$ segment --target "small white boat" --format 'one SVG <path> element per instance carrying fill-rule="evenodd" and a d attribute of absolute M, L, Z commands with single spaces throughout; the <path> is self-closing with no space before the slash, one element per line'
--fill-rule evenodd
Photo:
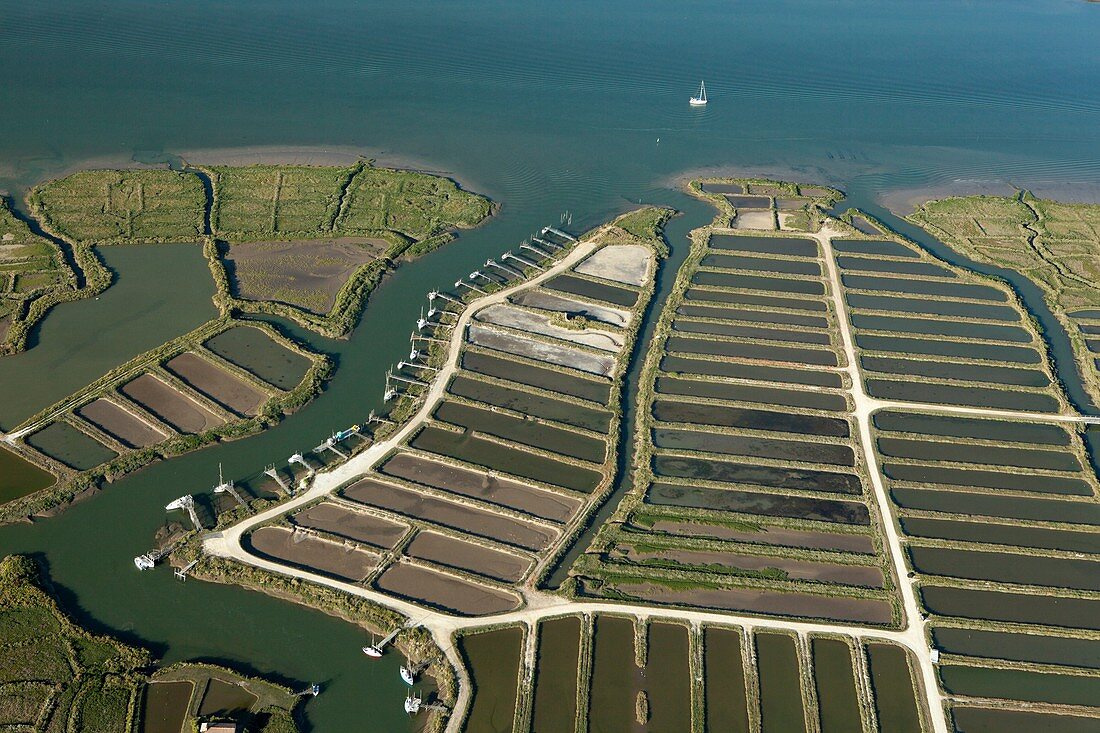
<path fill-rule="evenodd" d="M 691 97 L 689 102 L 690 106 L 697 107 L 706 106 L 708 102 L 705 87 L 705 83 L 701 81 L 701 87 L 698 96 Z"/>
<path fill-rule="evenodd" d="M 419 693 L 414 695 L 410 693 L 406 698 L 404 704 L 404 709 L 407 714 L 414 715 L 419 712 L 422 704 L 422 699 Z"/>
<path fill-rule="evenodd" d="M 400 668 L 400 674 L 401 678 L 407 685 L 411 686 L 415 684 L 415 674 L 412 668 L 406 665 L 402 665 Z"/>
<path fill-rule="evenodd" d="M 376 636 L 372 634 L 372 645 L 362 647 L 362 652 L 366 655 L 373 658 L 379 658 L 383 656 L 383 650 L 379 647 Z"/>

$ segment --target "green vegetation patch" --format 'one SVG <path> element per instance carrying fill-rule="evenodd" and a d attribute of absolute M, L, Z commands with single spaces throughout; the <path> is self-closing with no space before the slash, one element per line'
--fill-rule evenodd
<path fill-rule="evenodd" d="M 48 230 L 75 243 L 101 244 L 139 242 L 179 242 L 198 241 L 202 235 L 206 197 L 201 182 L 195 175 L 168 170 L 93 170 L 80 172 L 38 186 L 30 193 L 29 202 Z"/>
<path fill-rule="evenodd" d="M 202 693 L 212 679 L 247 693 L 256 704 L 234 716 L 249 732 L 297 733 L 291 711 L 300 699 L 281 686 L 263 680 L 247 678 L 213 665 L 182 663 L 147 675 L 153 659 L 147 651 L 126 645 L 113 638 L 93 635 L 72 622 L 58 607 L 37 564 L 28 557 L 15 555 L 0 560 L 0 728 L 18 730 L 131 732 L 140 728 L 139 700 L 149 681 L 190 681 L 194 691 L 181 727 L 195 723 Z"/>

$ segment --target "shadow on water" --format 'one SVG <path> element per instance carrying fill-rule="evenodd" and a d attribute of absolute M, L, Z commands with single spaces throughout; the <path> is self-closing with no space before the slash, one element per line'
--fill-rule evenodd
<path fill-rule="evenodd" d="M 598 530 L 608 519 L 632 485 L 634 436 L 640 375 L 655 326 L 674 283 L 680 266 L 686 258 L 690 249 L 689 235 L 692 230 L 705 225 L 713 219 L 714 209 L 711 205 L 682 193 L 678 193 L 662 203 L 674 207 L 681 213 L 666 224 L 663 237 L 670 250 L 668 258 L 660 262 L 657 270 L 655 292 L 643 315 L 642 328 L 635 342 L 628 368 L 625 375 L 621 404 L 621 416 L 616 474 L 611 492 L 584 529 L 575 539 L 556 565 L 546 582 L 547 588 L 556 589 L 567 579 L 570 567 L 589 545 Z"/>
<path fill-rule="evenodd" d="M 1003 281 L 1013 287 L 1027 311 L 1034 317 L 1041 327 L 1041 334 L 1047 344 L 1055 375 L 1064 388 L 1070 402 L 1083 414 L 1096 415 L 1100 412 L 1084 388 L 1082 378 L 1078 371 L 1071 342 L 1064 328 L 1047 305 L 1042 290 L 1030 279 L 1016 271 L 976 262 L 962 255 L 932 236 L 925 230 L 899 217 L 869 197 L 862 195 L 853 195 L 839 204 L 833 212 L 837 214 L 850 207 L 857 208 L 873 215 L 893 230 L 919 244 L 938 257 L 950 263 Z"/>

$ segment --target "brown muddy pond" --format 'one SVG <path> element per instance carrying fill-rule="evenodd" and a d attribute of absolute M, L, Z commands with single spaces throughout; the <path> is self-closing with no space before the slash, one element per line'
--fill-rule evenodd
<path fill-rule="evenodd" d="M 875 551 L 871 537 L 861 534 L 790 529 L 785 527 L 760 525 L 755 529 L 750 530 L 740 529 L 699 519 L 682 520 L 671 518 L 665 519 L 655 519 L 651 528 L 642 528 L 647 531 L 665 533 L 678 536 L 701 537 L 732 540 L 751 544 L 832 550 L 872 555 Z"/>
<path fill-rule="evenodd" d="M 1039 412 L 1050 412 L 1059 410 L 1058 400 L 1047 395 L 1008 390 L 1004 390 L 902 381 L 866 379 L 865 383 L 868 393 L 878 398 L 944 404 L 951 404 Z"/>
<path fill-rule="evenodd" d="M 699 271 L 692 277 L 692 283 L 698 285 L 737 289 L 784 293 L 791 293 L 813 295 L 823 295 L 825 291 L 824 283 L 817 279 L 782 278 L 750 275 L 744 275 L 705 271 Z"/>
<path fill-rule="evenodd" d="M 849 436 L 849 423 L 845 420 L 821 416 L 776 412 L 747 408 L 738 408 L 658 399 L 654 401 L 652 413 L 655 419 L 665 422 L 677 422 L 734 427 L 843 438 Z"/>
<path fill-rule="evenodd" d="M 582 278 L 569 274 L 561 274 L 543 283 L 542 287 L 626 307 L 633 307 L 637 302 L 639 295 L 636 291 Z"/>
<path fill-rule="evenodd" d="M 265 526 L 253 532 L 245 541 L 247 547 L 256 553 L 312 571 L 354 583 L 364 580 L 377 566 L 380 557 L 375 553 L 344 546 L 339 543 L 307 535 L 280 526 Z"/>
<path fill-rule="evenodd" d="M 324 502 L 303 510 L 292 516 L 291 520 L 295 525 L 318 530 L 380 548 L 390 549 L 403 537 L 407 530 L 407 525 L 392 522 L 367 514 L 355 511 L 333 503 Z"/>
<path fill-rule="evenodd" d="M 839 639 L 813 638 L 811 642 L 813 673 L 817 694 L 820 724 L 822 733 L 847 733 L 861 730 L 862 723 L 851 649 L 847 643 Z"/>
<path fill-rule="evenodd" d="M 55 422 L 31 434 L 24 439 L 27 444 L 48 456 L 74 469 L 83 471 L 115 458 L 117 453 L 76 428 L 64 422 Z"/>
<path fill-rule="evenodd" d="M 189 707 L 194 685 L 190 682 L 179 682 L 154 682 L 146 685 L 142 694 L 141 717 L 141 733 L 181 733 Z"/>
<path fill-rule="evenodd" d="M 56 480 L 53 475 L 13 452 L 0 446 L 0 503 L 10 501 L 48 487 L 54 484 Z"/>
<path fill-rule="evenodd" d="M 381 509 L 389 510 L 406 517 L 418 519 L 530 550 L 542 550 L 551 543 L 557 534 L 553 531 L 498 513 L 477 509 L 458 503 L 420 494 L 398 486 L 387 484 L 370 479 L 364 479 L 342 491 L 345 497 Z"/>
<path fill-rule="evenodd" d="M 781 405 L 826 411 L 846 411 L 848 406 L 846 398 L 843 394 L 793 390 L 761 386 L 718 382 L 711 380 L 682 379 L 675 377 L 659 377 L 656 384 L 657 391 L 662 393 L 720 400 L 760 403 L 771 406 Z"/>
<path fill-rule="evenodd" d="M 874 425 L 881 430 L 967 438 L 995 441 L 1013 441 L 1054 445 L 1070 445 L 1070 434 L 1063 428 L 1056 425 L 1000 420 L 981 419 L 890 411 L 883 411 L 873 415 Z"/>
<path fill-rule="evenodd" d="M 736 250 L 760 253 L 813 258 L 818 256 L 819 250 L 817 242 L 811 239 L 799 238 L 747 236 L 720 234 L 713 234 L 708 241 L 708 247 L 716 249 Z"/>
<path fill-rule="evenodd" d="M 700 262 L 700 266 L 727 269 L 802 275 L 821 276 L 821 265 L 815 260 L 791 260 L 728 254 L 707 254 Z"/>
<path fill-rule="evenodd" d="M 462 356 L 461 366 L 470 371 L 572 396 L 606 405 L 610 400 L 611 383 L 606 380 L 582 377 L 580 372 L 567 371 L 562 368 L 551 369 L 488 354 L 465 350 Z"/>
<path fill-rule="evenodd" d="M 707 731 L 720 731 L 724 733 L 749 733 L 750 729 L 742 655 L 740 635 L 736 630 L 706 627 L 704 631 L 705 717 Z"/>
<path fill-rule="evenodd" d="M 1100 600 L 1009 592 L 924 585 L 920 590 L 925 607 L 932 613 L 941 615 L 975 619 L 987 619 L 1023 623 L 1100 630 Z"/>
<path fill-rule="evenodd" d="M 108 399 L 99 398 L 83 406 L 76 411 L 79 416 L 131 448 L 145 447 L 164 440 L 167 436 L 154 426 Z"/>
<path fill-rule="evenodd" d="M 257 701 L 257 697 L 236 684 L 229 683 L 216 678 L 211 678 L 203 697 L 198 712 L 199 716 L 232 716 L 237 713 L 249 710 Z"/>
<path fill-rule="evenodd" d="M 527 336 L 478 323 L 471 323 L 468 327 L 467 335 L 470 343 L 488 349 L 571 369 L 581 370 L 590 374 L 601 376 L 610 376 L 615 365 L 615 358 L 607 353 L 596 353 L 579 348 L 561 341 L 550 341 Z"/>
<path fill-rule="evenodd" d="M 857 314 L 851 317 L 852 325 L 858 329 L 881 331 L 903 334 L 923 334 L 974 339 L 1020 343 L 1029 343 L 1033 340 L 1031 333 L 1024 329 L 1016 326 L 971 322 L 955 320 L 916 318 Z"/>
<path fill-rule="evenodd" d="M 580 508 L 581 500 L 522 483 L 490 475 L 486 472 L 470 468 L 462 468 L 405 453 L 396 453 L 380 470 L 384 473 L 450 493 L 466 496 L 490 503 L 511 508 L 553 522 L 566 522 Z"/>
<path fill-rule="evenodd" d="M 1020 322 L 1020 313 L 1010 306 L 999 306 L 947 300 L 936 298 L 916 298 L 848 293 L 845 298 L 851 308 L 871 310 L 946 316 L 947 317 L 965 317 L 1010 322 Z M 893 282 L 904 283 L 904 279 Z"/>
<path fill-rule="evenodd" d="M 255 375 L 259 378 L 283 390 L 293 389 L 303 378 L 311 365 L 310 360 L 286 348 L 273 340 L 261 330 L 246 326 L 237 326 L 215 336 L 204 343 L 206 348 Z"/>
<path fill-rule="evenodd" d="M 921 721 L 907 652 L 901 647 L 889 644 L 870 643 L 866 646 L 871 682 L 880 730 L 901 733 L 922 733 Z"/>
<path fill-rule="evenodd" d="M 146 373 L 120 387 L 122 393 L 179 431 L 186 433 L 200 433 L 224 423 L 224 419 L 174 387 L 151 374 Z"/>
<path fill-rule="evenodd" d="M 533 698 L 533 716 L 532 733 L 556 733 L 573 730 L 577 709 L 578 665 L 580 646 L 581 623 L 578 617 L 566 617 L 542 622 L 539 626 L 539 634 Z"/>
<path fill-rule="evenodd" d="M 523 631 L 517 626 L 494 631 L 461 636 L 457 645 L 470 673 L 473 691 L 469 714 L 463 729 L 472 733 L 507 733 L 513 730 L 520 669 L 522 665 L 521 653 L 523 640 Z"/>
<path fill-rule="evenodd" d="M 269 396 L 248 383 L 191 352 L 187 352 L 174 357 L 165 364 L 166 368 L 198 391 L 239 415 L 256 415 Z"/>
<path fill-rule="evenodd" d="M 744 193 L 744 187 L 740 184 L 711 184 L 702 184 L 700 187 L 704 192 L 714 194 L 740 194 Z"/>
<path fill-rule="evenodd" d="M 729 341 L 720 341 L 682 336 L 672 336 L 666 340 L 666 351 L 700 355 L 740 358 L 835 367 L 839 363 L 836 354 L 831 351 L 823 349 L 810 349 Z"/>
<path fill-rule="evenodd" d="M 817 312 L 823 313 L 828 311 L 828 304 L 823 300 L 811 297 L 803 298 L 786 297 L 756 293 L 741 293 L 730 291 L 710 290 L 692 287 L 685 292 L 685 298 L 695 301 L 710 302 L 732 305 L 749 305 L 773 308 L 785 308 L 793 310 Z"/>
<path fill-rule="evenodd" d="M 612 414 L 607 410 L 583 406 L 522 390 L 458 376 L 450 383 L 448 390 L 453 394 L 500 407 L 504 407 L 518 412 L 599 432 L 609 432 Z"/>
<path fill-rule="evenodd" d="M 519 600 L 508 593 L 452 575 L 418 566 L 414 566 L 402 561 L 392 565 L 383 572 L 374 583 L 379 589 L 421 604 L 443 609 L 460 615 L 475 616 L 498 614 L 513 610 L 519 605 Z"/>
<path fill-rule="evenodd" d="M 928 339 L 858 334 L 855 343 L 863 350 L 952 357 L 1024 364 L 1037 364 L 1042 361 L 1038 351 L 1029 347 L 1007 346 L 979 343 L 968 341 L 943 341 Z"/>
<path fill-rule="evenodd" d="M 628 310 L 590 303 L 570 297 L 564 297 L 536 288 L 517 293 L 509 298 L 510 302 L 538 309 L 583 316 L 589 320 L 598 321 L 623 328 L 629 324 L 632 314 Z"/>
<path fill-rule="evenodd" d="M 646 501 L 659 506 L 672 506 L 812 520 L 845 524 L 868 525 L 870 521 L 868 510 L 862 503 L 780 495 L 763 492 L 750 492 L 726 489 L 716 489 L 656 483 L 648 489 Z"/>
<path fill-rule="evenodd" d="M 1082 468 L 1075 455 L 1068 451 L 1057 451 L 1015 448 L 995 446 L 982 446 L 980 452 L 976 452 L 974 446 L 968 443 L 953 443 L 926 441 L 903 438 L 878 437 L 878 451 L 884 455 L 926 461 L 939 461 L 1053 470 L 1058 471 L 1078 471 Z"/>
<path fill-rule="evenodd" d="M 1085 496 L 1092 496 L 1092 486 L 1082 479 L 1024 473 L 1020 471 L 1007 472 L 928 466 L 907 465 L 885 463 L 881 466 L 885 475 L 895 480 L 917 483 L 951 485 L 1036 492 L 1040 493 Z"/>
<path fill-rule="evenodd" d="M 662 448 L 685 449 L 744 456 L 798 461 L 851 467 L 855 465 L 855 456 L 851 447 L 843 445 L 741 435 L 659 428 L 652 430 L 654 445 Z"/>
<path fill-rule="evenodd" d="M 955 705 L 952 709 L 956 730 L 960 733 L 1097 733 L 1097 718 L 989 708 L 976 708 L 963 705 Z"/>
<path fill-rule="evenodd" d="M 866 371 L 887 373 L 909 377 L 925 377 L 958 381 L 985 382 L 998 385 L 1011 385 L 1031 387 L 1045 387 L 1051 384 L 1050 378 L 1043 372 L 1037 369 L 975 364 L 946 361 L 939 359 L 929 361 L 910 358 L 895 358 L 865 355 L 860 358 L 861 364 Z"/>
<path fill-rule="evenodd" d="M 653 460 L 653 471 L 661 476 L 743 484 L 753 484 L 765 487 L 850 494 L 859 496 L 863 490 L 859 477 L 853 474 L 830 472 L 815 470 L 765 466 L 729 461 L 660 455 Z"/>
<path fill-rule="evenodd" d="M 883 240 L 868 240 L 835 239 L 831 240 L 832 248 L 837 252 L 852 254 L 863 254 L 896 257 L 918 258 L 919 254 L 911 248 L 893 241 Z M 868 233 L 877 235 L 877 230 Z"/>
<path fill-rule="evenodd" d="M 673 329 L 679 332 L 753 339 L 757 340 L 762 339 L 776 341 L 829 345 L 832 337 L 826 332 L 796 330 L 728 323 L 719 323 L 708 321 L 699 321 L 677 317 L 672 324 Z"/>
<path fill-rule="evenodd" d="M 838 266 L 843 270 L 848 271 L 869 272 L 926 277 L 957 278 L 956 274 L 947 268 L 929 262 L 911 261 L 899 261 L 880 259 L 869 257 L 840 256 L 836 258 Z"/>
<path fill-rule="evenodd" d="M 909 553 L 914 569 L 921 573 L 970 579 L 1095 591 L 1100 590 L 1100 562 L 1081 559 L 1055 558 L 1023 554 L 962 550 L 950 548 L 915 546 L 909 545 Z"/>
<path fill-rule="evenodd" d="M 974 697 L 995 698 L 1068 705 L 1095 706 L 1100 698 L 1100 677 L 1096 677 L 1051 673 L 1042 673 L 1013 669 L 999 669 L 963 666 L 940 666 L 939 672 L 944 688 L 948 693 Z"/>
<path fill-rule="evenodd" d="M 518 582 L 525 574 L 532 562 L 524 558 L 438 533 L 426 531 L 421 531 L 405 549 L 406 556 L 469 572 L 508 583 Z"/>
<path fill-rule="evenodd" d="M 942 652 L 985 658 L 1100 669 L 1100 640 L 993 631 L 979 629 L 944 627 L 934 627 L 933 632 L 933 642 Z"/>
<path fill-rule="evenodd" d="M 891 489 L 895 503 L 905 508 L 930 510 L 948 513 L 966 514 L 1011 519 L 1028 519 L 1041 521 L 1068 522 L 1078 524 L 1100 525 L 1100 505 L 1090 502 L 1074 502 L 1051 499 L 1000 496 L 992 494 L 901 488 Z"/>
<path fill-rule="evenodd" d="M 474 436 L 470 433 L 458 434 L 433 425 L 423 428 L 409 444 L 417 449 L 446 456 L 494 470 L 585 493 L 593 491 L 602 479 L 600 472 L 549 458 Z"/>
<path fill-rule="evenodd" d="M 899 519 L 903 531 L 908 535 L 913 536 L 1017 546 L 1100 554 L 1100 533 L 1023 526 L 1016 524 L 999 524 L 983 522 L 969 522 L 951 519 L 938 519 L 915 517 L 903 517 Z"/>
<path fill-rule="evenodd" d="M 761 733 L 792 733 L 806 730 L 805 716 L 801 691 L 801 676 L 798 656 L 793 639 L 785 634 L 757 633 L 755 639 L 760 690 Z"/>
<path fill-rule="evenodd" d="M 451 401 L 445 401 L 436 410 L 432 417 L 461 427 L 496 436 L 514 442 L 601 464 L 606 459 L 607 447 L 606 441 L 572 431 L 543 424 L 530 419 L 519 418 L 488 409 L 482 409 Z"/>
<path fill-rule="evenodd" d="M 994 302 L 1004 302 L 1008 300 L 1006 293 L 993 287 L 952 282 L 915 279 L 911 277 L 893 278 L 848 274 L 843 274 L 842 279 L 844 286 L 851 289 L 908 294 L 936 296 L 947 298 L 963 298 Z"/>
<path fill-rule="evenodd" d="M 820 370 L 798 369 L 768 365 L 748 364 L 672 355 L 666 355 L 661 360 L 660 369 L 666 372 L 675 373 L 733 377 L 762 381 L 783 382 L 815 386 L 840 388 L 844 383 L 839 373 Z"/>
<path fill-rule="evenodd" d="M 763 323 L 789 325 L 823 329 L 827 328 L 829 324 L 827 318 L 799 313 L 789 313 L 772 310 L 756 310 L 741 308 L 699 304 L 693 301 L 685 301 L 677 309 L 678 314 L 693 317 L 701 317 Z"/>
<path fill-rule="evenodd" d="M 867 220 L 862 217 L 856 216 L 852 216 L 850 222 L 853 227 L 864 234 L 871 234 L 869 235 L 881 234 L 881 231 Z M 909 256 L 916 256 L 914 253 Z M 836 244 L 836 240 L 834 240 L 834 245 Z"/>

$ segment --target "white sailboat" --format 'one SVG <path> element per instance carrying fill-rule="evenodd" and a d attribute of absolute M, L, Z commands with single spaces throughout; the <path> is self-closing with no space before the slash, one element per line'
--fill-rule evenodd
<path fill-rule="evenodd" d="M 689 102 L 690 106 L 696 107 L 707 106 L 707 99 L 705 87 L 705 84 L 702 80 L 698 96 L 691 97 Z"/>

